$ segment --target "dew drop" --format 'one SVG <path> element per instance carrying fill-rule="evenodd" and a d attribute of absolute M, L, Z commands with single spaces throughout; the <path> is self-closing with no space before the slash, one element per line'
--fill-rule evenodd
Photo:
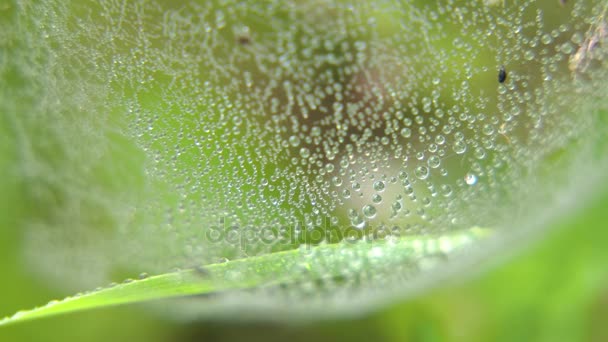
<path fill-rule="evenodd" d="M 310 150 L 308 148 L 304 147 L 303 146 L 300 150 L 300 155 L 301 157 L 306 159 L 306 158 L 310 157 Z"/>
<path fill-rule="evenodd" d="M 406 138 L 410 138 L 412 133 L 411 129 L 407 127 L 405 127 L 401 129 L 400 133 L 402 137 Z"/>
<path fill-rule="evenodd" d="M 376 191 L 380 192 L 384 191 L 385 187 L 385 185 L 384 181 L 377 181 L 373 183 L 373 187 Z"/>
<path fill-rule="evenodd" d="M 333 176 L 335 177 L 332 177 L 332 182 L 334 186 L 341 186 L 343 182 L 342 180 L 343 179 L 337 176 Z"/>
<path fill-rule="evenodd" d="M 452 195 L 452 190 L 451 186 L 447 185 L 448 184 L 443 184 L 441 187 L 441 191 L 443 195 L 443 196 L 448 197 Z"/>
<path fill-rule="evenodd" d="M 475 185 L 477 181 L 477 177 L 475 174 L 471 173 L 467 173 L 464 179 L 466 184 L 469 185 Z"/>
<path fill-rule="evenodd" d="M 400 201 L 395 201 L 394 203 L 393 201 L 392 207 L 393 211 L 397 212 L 401 210 L 402 206 L 402 205 Z"/>
<path fill-rule="evenodd" d="M 441 165 L 441 161 L 439 157 L 435 155 L 434 155 L 430 157 L 429 158 L 427 162 L 427 163 L 430 168 L 436 168 L 440 166 Z"/>
<path fill-rule="evenodd" d="M 426 179 L 429 175 L 429 170 L 427 167 L 423 166 L 419 166 L 415 169 L 415 173 L 416 177 L 422 180 Z"/>
<path fill-rule="evenodd" d="M 455 153 L 460 154 L 464 153 L 466 150 L 466 144 L 464 141 L 460 140 L 459 140 L 453 143 L 453 149 Z"/>
<path fill-rule="evenodd" d="M 296 147 L 300 145 L 300 139 L 296 136 L 294 135 L 289 138 L 289 142 L 291 146 Z"/>
<path fill-rule="evenodd" d="M 345 199 L 347 199 L 351 197 L 351 194 L 349 190 L 348 189 L 344 189 L 343 191 L 342 189 L 342 197 Z"/>
<path fill-rule="evenodd" d="M 369 218 L 373 218 L 375 217 L 377 212 L 376 208 L 372 205 L 370 205 L 368 204 L 363 207 L 362 211 L 365 217 Z"/>
<path fill-rule="evenodd" d="M 351 224 L 356 228 L 361 229 L 365 227 L 366 223 L 366 221 L 361 217 L 357 215 L 356 216 L 351 218 Z"/>

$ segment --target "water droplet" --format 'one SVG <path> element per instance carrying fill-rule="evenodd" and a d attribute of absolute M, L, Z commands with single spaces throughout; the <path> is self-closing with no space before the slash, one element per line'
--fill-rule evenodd
<path fill-rule="evenodd" d="M 300 139 L 296 136 L 294 135 L 289 138 L 289 142 L 291 146 L 296 147 L 300 145 Z"/>
<path fill-rule="evenodd" d="M 468 185 L 472 185 L 476 184 L 477 180 L 477 176 L 475 174 L 471 173 L 467 173 L 464 179 L 466 184 Z"/>
<path fill-rule="evenodd" d="M 485 124 L 482 129 L 482 133 L 485 135 L 492 135 L 494 132 L 494 126 L 490 124 Z"/>
<path fill-rule="evenodd" d="M 524 54 L 524 58 L 529 61 L 534 59 L 535 58 L 535 54 L 534 51 L 531 50 L 527 50 Z"/>
<path fill-rule="evenodd" d="M 332 183 L 336 186 L 341 186 L 343 182 L 342 179 L 342 178 L 335 176 L 333 177 L 332 178 Z"/>
<path fill-rule="evenodd" d="M 306 158 L 310 157 L 310 152 L 308 148 L 304 147 L 303 146 L 300 150 L 300 155 L 301 157 L 306 159 Z"/>
<path fill-rule="evenodd" d="M 375 216 L 377 212 L 376 208 L 372 205 L 365 205 L 362 210 L 363 213 L 365 217 L 370 218 L 376 217 Z"/>
<path fill-rule="evenodd" d="M 480 159 L 484 159 L 486 155 L 486 154 L 485 150 L 481 147 L 476 147 L 474 153 L 475 158 Z"/>
<path fill-rule="evenodd" d="M 385 187 L 385 183 L 382 181 L 377 181 L 373 183 L 373 187 L 376 191 L 380 192 L 384 191 Z"/>
<path fill-rule="evenodd" d="M 438 156 L 434 155 L 428 158 L 427 164 L 428 164 L 430 168 L 436 168 L 440 166 L 441 164 L 441 160 Z"/>
<path fill-rule="evenodd" d="M 561 45 L 561 52 L 568 55 L 572 54 L 574 51 L 574 47 L 568 42 L 567 42 Z"/>
<path fill-rule="evenodd" d="M 411 129 L 407 127 L 403 127 L 405 128 L 402 128 L 400 133 L 402 137 L 406 138 L 410 138 L 412 133 Z"/>
<path fill-rule="evenodd" d="M 361 229 L 362 229 L 365 227 L 367 222 L 361 217 L 357 215 L 356 216 L 351 218 L 351 225 L 356 228 Z"/>
<path fill-rule="evenodd" d="M 460 140 L 453 142 L 453 149 L 455 153 L 460 154 L 464 153 L 466 150 L 466 144 L 464 141 Z"/>
<path fill-rule="evenodd" d="M 419 166 L 415 169 L 415 173 L 416 177 L 422 180 L 426 179 L 429 175 L 429 170 L 427 167 L 423 166 Z"/>
<path fill-rule="evenodd" d="M 441 187 L 441 191 L 444 196 L 447 197 L 451 196 L 452 192 L 452 188 L 448 185 L 447 184 L 443 184 Z"/>
<path fill-rule="evenodd" d="M 402 207 L 402 205 L 400 201 L 394 201 L 392 205 L 392 209 L 396 212 L 400 211 Z"/>
<path fill-rule="evenodd" d="M 356 50 L 361 51 L 365 50 L 366 46 L 366 43 L 363 41 L 356 41 L 354 45 Z"/>
<path fill-rule="evenodd" d="M 342 191 L 342 197 L 346 199 L 350 198 L 351 194 L 349 190 L 345 189 L 343 190 Z"/>

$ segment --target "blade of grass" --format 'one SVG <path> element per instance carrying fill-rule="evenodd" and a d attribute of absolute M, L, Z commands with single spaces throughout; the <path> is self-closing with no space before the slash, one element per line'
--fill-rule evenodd
<path fill-rule="evenodd" d="M 251 288 L 316 279 L 322 276 L 341 276 L 352 264 L 354 258 L 368 259 L 375 265 L 397 265 L 414 262 L 439 253 L 447 254 L 454 250 L 463 248 L 482 237 L 488 235 L 489 230 L 478 228 L 471 229 L 440 236 L 426 236 L 402 238 L 394 240 L 361 241 L 354 243 L 344 243 L 314 246 L 241 259 L 163 274 L 121 284 L 66 298 L 60 301 L 52 301 L 44 306 L 25 311 L 20 311 L 12 316 L 0 320 L 0 326 L 65 313 L 123 304 L 191 295 L 210 294 L 216 292 Z"/>

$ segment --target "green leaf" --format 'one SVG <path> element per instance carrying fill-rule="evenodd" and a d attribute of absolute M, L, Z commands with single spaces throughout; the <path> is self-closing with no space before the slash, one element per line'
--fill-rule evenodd
<path fill-rule="evenodd" d="M 47 305 L 26 311 L 21 311 L 12 316 L 0 320 L 0 326 L 59 314 L 123 304 L 191 295 L 197 295 L 283 284 L 291 284 L 319 279 L 319 275 L 338 277 L 344 275 L 346 268 L 353 272 L 352 261 L 353 255 L 377 264 L 392 266 L 408 264 L 416 264 L 429 257 L 439 255 L 448 255 L 454 251 L 463 249 L 472 243 L 489 234 L 489 230 L 475 227 L 470 229 L 441 236 L 430 236 L 411 237 L 394 240 L 377 240 L 314 246 L 214 264 L 159 275 L 143 279 L 130 281 L 125 283 L 66 298 L 60 301 L 51 301 Z M 363 272 L 365 265 L 354 271 L 358 273 Z M 304 272 L 293 272 L 298 269 Z"/>

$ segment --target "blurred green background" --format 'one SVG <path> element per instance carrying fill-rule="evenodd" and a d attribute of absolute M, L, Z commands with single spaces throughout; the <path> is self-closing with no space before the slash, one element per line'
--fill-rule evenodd
<path fill-rule="evenodd" d="M 317 322 L 285 323 L 261 322 L 173 322 L 140 305 L 102 309 L 54 317 L 0 328 L 0 341 L 197 341 L 201 340 L 220 341 L 246 340 L 251 341 L 308 341 L 312 340 L 397 341 L 608 341 L 608 327 L 605 323 L 608 312 L 608 218 L 608 191 L 602 183 L 595 198 L 585 198 L 578 211 L 551 223 L 552 227 L 540 241 L 533 241 L 488 265 L 480 265 L 480 271 L 473 270 L 471 275 L 433 289 L 413 299 L 395 303 L 376 312 L 364 314 L 357 318 Z M 38 211 L 28 201 L 20 175 L 4 171 L 0 180 L 0 267 L 2 277 L 0 284 L 0 316 L 10 315 L 19 310 L 31 308 L 71 294 L 48 284 L 25 264 L 22 247 L 23 237 L 19 228 L 23 220 Z M 19 152 L 11 134 L 12 124 L 7 116 L 1 115 L 0 120 L 0 170 L 13 170 Z M 12 87 L 11 82 L 3 84 L 2 90 Z"/>

